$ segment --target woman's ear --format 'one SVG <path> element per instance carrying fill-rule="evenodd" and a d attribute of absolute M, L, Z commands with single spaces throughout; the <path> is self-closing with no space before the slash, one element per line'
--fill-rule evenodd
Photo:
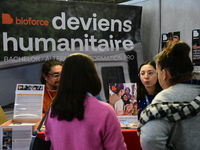
<path fill-rule="evenodd" d="M 164 81 L 166 81 L 170 79 L 171 77 L 168 71 L 169 70 L 163 69 L 162 72 L 162 77 Z"/>

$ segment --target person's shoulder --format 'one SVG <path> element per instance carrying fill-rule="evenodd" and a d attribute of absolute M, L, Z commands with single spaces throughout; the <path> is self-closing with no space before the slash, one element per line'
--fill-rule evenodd
<path fill-rule="evenodd" d="M 89 108 L 93 107 L 91 108 L 95 110 L 93 111 L 100 111 L 104 113 L 104 114 L 114 112 L 114 110 L 110 104 L 106 102 L 100 101 L 95 97 L 89 97 L 91 96 L 87 97 L 87 103 L 85 104 L 92 106 Z"/>
<path fill-rule="evenodd" d="M 87 98 L 86 98 L 89 103 L 93 103 L 97 105 L 97 104 L 100 105 L 105 106 L 109 106 L 111 105 L 103 101 L 98 100 L 96 97 L 92 96 L 87 96 Z"/>
<path fill-rule="evenodd" d="M 114 103 L 117 104 L 115 103 L 119 104 L 117 103 L 123 103 L 123 101 L 124 100 L 120 99 Z"/>
<path fill-rule="evenodd" d="M 173 92 L 173 89 L 172 91 L 169 87 L 168 89 L 165 89 L 158 93 L 154 98 L 152 102 L 153 103 L 155 103 L 165 101 L 169 101 L 170 98 Z"/>
<path fill-rule="evenodd" d="M 114 95 L 111 95 L 110 99 L 120 99 L 118 95 L 117 97 L 117 94 L 112 94 Z"/>

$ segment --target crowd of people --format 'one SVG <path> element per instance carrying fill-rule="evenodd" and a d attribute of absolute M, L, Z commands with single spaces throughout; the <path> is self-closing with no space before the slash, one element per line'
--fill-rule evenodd
<path fill-rule="evenodd" d="M 51 149 L 64 149 L 66 148 L 75 150 L 82 149 L 86 150 L 91 149 L 95 149 L 100 150 L 104 149 L 115 150 L 126 150 L 127 148 L 124 141 L 117 115 L 138 115 L 138 135 L 140 139 L 141 146 L 143 150 L 161 150 L 170 149 L 181 150 L 200 149 L 200 143 L 197 142 L 200 137 L 199 131 L 200 125 L 197 123 L 200 122 L 200 81 L 193 78 L 192 74 L 194 69 L 192 62 L 189 55 L 190 51 L 189 45 L 183 41 L 177 40 L 172 43 L 154 57 L 155 61 L 146 61 L 139 66 L 138 73 L 138 79 L 137 84 L 131 84 L 131 86 L 127 86 L 126 83 L 120 83 L 110 84 L 109 104 L 98 100 L 97 97 L 101 90 L 101 82 L 96 70 L 94 63 L 88 55 L 80 53 L 75 53 L 67 56 L 64 62 L 53 60 L 49 60 L 44 63 L 42 67 L 41 79 L 41 83 L 45 85 L 45 89 L 43 107 L 43 113 L 48 113 L 45 122 L 45 139 L 51 141 Z M 73 141 L 78 141 L 78 144 Z M 193 127 L 190 129 L 187 127 Z"/>
<path fill-rule="evenodd" d="M 138 127 L 138 134 L 140 137 L 140 142 L 143 150 L 161 150 L 170 149 L 181 150 L 200 149 L 200 144 L 197 140 L 200 138 L 199 129 L 200 125 L 199 124 L 200 118 L 199 114 L 200 108 L 199 98 L 200 90 L 200 84 L 199 80 L 193 79 L 192 74 L 194 68 L 189 55 L 190 51 L 190 47 L 185 42 L 179 41 L 175 42 L 164 50 L 155 56 L 156 68 L 159 83 L 163 90 L 156 95 L 149 106 L 146 107 L 141 113 L 139 122 Z"/>

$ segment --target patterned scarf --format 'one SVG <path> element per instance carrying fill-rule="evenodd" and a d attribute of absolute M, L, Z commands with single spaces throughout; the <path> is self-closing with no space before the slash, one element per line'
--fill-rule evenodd
<path fill-rule="evenodd" d="M 147 106 L 141 113 L 141 118 L 139 123 L 137 127 L 137 131 L 139 137 L 140 135 L 141 127 L 149 121 L 155 119 L 163 119 L 168 121 L 175 122 L 179 120 L 182 120 L 200 114 L 200 95 L 198 95 L 193 101 L 189 102 L 165 102 L 155 103 Z"/>

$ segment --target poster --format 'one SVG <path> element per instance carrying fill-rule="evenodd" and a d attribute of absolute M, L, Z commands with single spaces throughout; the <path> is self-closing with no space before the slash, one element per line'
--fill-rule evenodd
<path fill-rule="evenodd" d="M 162 50 L 163 50 L 169 45 L 175 41 L 179 41 L 180 39 L 180 31 L 174 31 L 176 32 L 172 32 L 164 33 L 162 35 Z"/>
<path fill-rule="evenodd" d="M 135 83 L 112 83 L 110 84 L 109 85 L 109 104 L 112 106 L 115 111 L 118 118 L 121 123 L 121 125 L 128 125 L 134 123 L 135 125 L 138 121 L 138 111 L 139 113 L 137 102 L 137 84 Z"/>
<path fill-rule="evenodd" d="M 200 66 L 200 29 L 194 29 L 192 32 L 192 59 L 194 66 Z"/>
<path fill-rule="evenodd" d="M 138 63 L 143 62 L 143 58 L 140 33 L 142 7 L 138 6 L 130 6 L 98 3 L 80 2 L 52 1 L 22 1 L 9 0 L 7 1 L 2 1 L 0 7 L 0 17 L 1 22 L 0 27 L 0 79 L 1 77 L 0 84 L 5 86 L 0 88 L 0 93 L 2 97 L 0 101 L 0 105 L 4 106 L 14 101 L 14 93 L 16 84 L 20 83 L 29 84 L 40 84 L 40 69 L 45 60 L 53 58 L 63 61 L 69 54 L 77 52 L 88 54 L 94 61 L 99 75 L 103 83 L 103 87 L 100 95 L 103 101 L 108 101 L 108 96 L 107 89 L 109 83 L 115 83 L 119 82 L 124 83 L 136 82 L 137 76 Z M 111 76 L 107 76 L 102 73 L 103 70 L 117 70 L 118 74 L 122 74 L 123 78 L 116 78 L 113 81 Z M 6 91 L 5 92 L 5 88 L 10 90 Z"/>

